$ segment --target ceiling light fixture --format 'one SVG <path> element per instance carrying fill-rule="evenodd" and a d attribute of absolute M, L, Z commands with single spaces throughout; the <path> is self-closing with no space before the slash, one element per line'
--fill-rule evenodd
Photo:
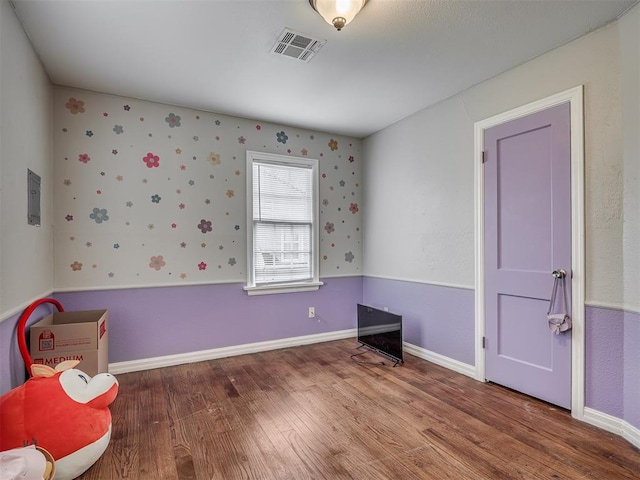
<path fill-rule="evenodd" d="M 321 15 L 329 24 L 334 26 L 339 31 L 346 25 L 351 22 L 354 18 L 366 4 L 368 0 L 308 0 L 313 9 Z"/>

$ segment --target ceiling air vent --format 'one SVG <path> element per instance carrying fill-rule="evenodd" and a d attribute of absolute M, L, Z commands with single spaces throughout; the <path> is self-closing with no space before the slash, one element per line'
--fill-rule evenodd
<path fill-rule="evenodd" d="M 307 62 L 309 62 L 322 47 L 326 42 L 326 40 L 316 39 L 304 34 L 299 33 L 285 28 L 272 48 L 271 53 Z"/>

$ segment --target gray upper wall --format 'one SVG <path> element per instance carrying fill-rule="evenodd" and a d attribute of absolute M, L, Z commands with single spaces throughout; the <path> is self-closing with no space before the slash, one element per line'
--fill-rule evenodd
<path fill-rule="evenodd" d="M 53 287 L 52 186 L 52 87 L 44 70 L 8 1 L 0 1 L 0 113 L 1 117 L 0 148 L 0 320 L 7 316 L 20 310 L 37 298 L 50 293 Z M 27 224 L 27 168 L 41 176 L 41 213 L 42 225 L 38 227 Z"/>

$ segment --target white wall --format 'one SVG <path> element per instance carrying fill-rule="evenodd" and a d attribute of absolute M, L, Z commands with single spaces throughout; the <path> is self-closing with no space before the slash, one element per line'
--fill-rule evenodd
<path fill-rule="evenodd" d="M 422 282 L 472 287 L 474 282 L 474 215 L 473 122 L 467 114 L 460 95 L 424 110 L 364 140 L 364 155 L 365 215 L 363 219 L 365 270 L 366 275 Z"/>
<path fill-rule="evenodd" d="M 620 19 L 621 66 L 623 142 L 623 208 L 623 259 L 624 280 L 623 287 L 624 300 L 626 309 L 640 311 L 640 171 L 640 4 Z"/>
<path fill-rule="evenodd" d="M 640 293 L 627 291 L 639 282 L 640 268 L 624 269 L 627 259 L 638 259 L 638 251 L 637 180 L 627 176 L 624 168 L 627 162 L 637 167 L 637 88 L 632 85 L 638 66 L 637 20 L 638 6 L 620 22 L 616 22 L 461 93 L 433 107 L 421 111 L 365 139 L 364 143 L 365 167 L 364 227 L 365 274 L 433 283 L 473 286 L 474 265 L 473 182 L 473 124 L 477 121 L 582 84 L 585 88 L 586 256 L 587 280 L 586 291 L 587 303 L 640 309 Z M 621 51 L 630 65 L 625 67 L 625 97 L 621 98 Z M 623 129 L 623 103 L 626 117 L 636 118 L 633 132 Z M 391 239 L 406 241 L 406 246 L 390 252 Z M 622 225 L 628 207 L 627 226 Z"/>
<path fill-rule="evenodd" d="M 52 195 L 52 90 L 49 80 L 22 29 L 9 3 L 5 0 L 0 0 L 0 218 L 0 320 L 20 310 L 33 300 L 51 292 L 53 286 Z M 41 215 L 42 227 L 27 225 L 27 167 L 39 175 L 42 180 Z"/>

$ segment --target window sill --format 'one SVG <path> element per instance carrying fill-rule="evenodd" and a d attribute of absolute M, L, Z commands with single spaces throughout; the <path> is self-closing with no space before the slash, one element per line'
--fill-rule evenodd
<path fill-rule="evenodd" d="M 302 292 L 317 291 L 324 283 L 320 281 L 316 282 L 311 282 L 288 284 L 282 284 L 262 286 L 244 286 L 243 288 L 249 296 L 258 295 L 276 294 L 289 293 Z"/>

